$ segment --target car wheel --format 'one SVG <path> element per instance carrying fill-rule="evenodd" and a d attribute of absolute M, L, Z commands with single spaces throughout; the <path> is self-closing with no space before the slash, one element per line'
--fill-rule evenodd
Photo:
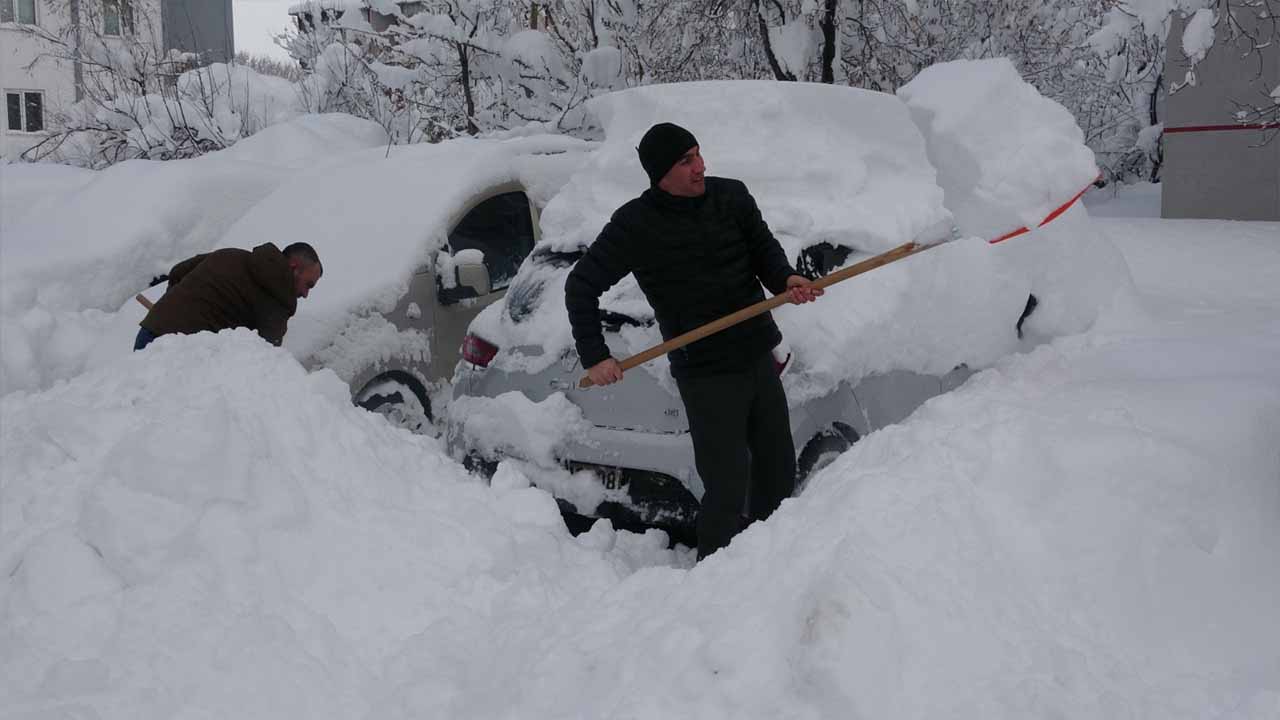
<path fill-rule="evenodd" d="M 843 423 L 835 423 L 832 427 L 813 436 L 803 449 L 797 461 L 797 471 L 798 485 L 801 489 L 815 473 L 831 463 L 842 453 L 849 449 L 859 438 L 857 432 L 851 427 Z"/>
<path fill-rule="evenodd" d="M 364 386 L 354 399 L 356 406 L 383 415 L 392 424 L 418 434 L 435 435 L 435 430 L 432 420 L 430 401 L 424 385 L 414 377 L 402 371 L 391 371 L 376 377 Z"/>

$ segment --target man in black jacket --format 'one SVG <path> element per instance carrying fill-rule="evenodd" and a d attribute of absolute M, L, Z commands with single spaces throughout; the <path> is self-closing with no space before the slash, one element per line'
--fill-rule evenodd
<path fill-rule="evenodd" d="M 650 128 L 637 149 L 651 188 L 618 209 L 566 280 L 566 304 L 579 356 L 593 383 L 604 385 L 621 380 L 623 372 L 604 341 L 599 314 L 599 296 L 629 273 L 633 273 L 656 315 L 662 335 L 666 340 L 764 299 L 761 282 L 774 294 L 788 293 L 792 303 L 810 302 L 823 292 L 792 268 L 743 182 L 707 176 L 695 136 L 675 124 L 661 123 Z M 772 354 L 782 335 L 767 312 L 669 354 L 671 369 L 685 406 L 695 453 L 695 462 L 705 490 L 697 523 L 699 559 L 723 547 L 751 520 L 766 518 L 795 489 L 795 454 L 790 432 L 788 407 Z"/>

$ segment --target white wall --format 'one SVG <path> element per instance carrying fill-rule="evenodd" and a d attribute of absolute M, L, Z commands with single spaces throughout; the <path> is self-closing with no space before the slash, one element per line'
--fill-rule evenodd
<path fill-rule="evenodd" d="M 67 36 L 71 23 L 68 0 L 35 0 L 36 28 L 24 28 L 15 23 L 0 23 L 0 86 L 5 91 L 42 91 L 44 99 L 44 122 L 47 129 L 57 112 L 65 109 L 75 101 L 75 79 L 73 63 L 49 56 L 65 52 L 26 31 L 33 29 L 57 37 Z M 46 133 L 30 133 L 8 127 L 7 108 L 0 107 L 0 127 L 3 127 L 0 144 L 0 154 L 12 160 L 25 150 L 37 144 L 46 137 Z M 159 45 L 161 34 L 160 0 L 133 0 L 136 17 L 135 24 L 137 32 Z M 100 0 L 80 0 L 81 16 L 84 21 L 101 18 Z"/>
<path fill-rule="evenodd" d="M 42 90 L 44 97 L 44 118 L 46 126 L 55 107 L 62 107 L 74 100 L 74 89 L 72 67 L 41 55 L 51 51 L 50 46 L 25 32 L 15 23 L 2 23 L 0 27 L 0 85 L 6 93 L 15 90 Z M 3 142 L 0 146 L 5 157 L 15 160 L 19 153 L 41 141 L 45 135 L 28 133 L 8 127 L 7 110 L 0 121 L 3 125 Z M 53 3 L 37 0 L 35 4 L 36 24 L 40 29 L 58 36 L 68 27 L 69 22 L 65 12 L 59 14 Z"/>

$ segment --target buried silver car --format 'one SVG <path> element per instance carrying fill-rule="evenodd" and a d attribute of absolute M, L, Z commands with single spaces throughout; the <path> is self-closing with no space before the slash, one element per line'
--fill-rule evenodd
<path fill-rule="evenodd" d="M 447 414 L 447 439 L 456 455 L 491 472 L 504 457 L 536 484 L 549 489 L 572 514 L 611 518 L 616 524 L 658 526 L 687 541 L 701 492 L 683 408 L 664 357 L 629 372 L 622 382 L 601 389 L 577 389 L 582 370 L 573 349 L 563 298 L 564 279 L 615 209 L 645 188 L 635 152 L 636 139 L 656 120 L 673 120 L 695 132 L 712 174 L 740 178 L 750 187 L 767 222 L 795 267 L 812 278 L 909 241 L 931 242 L 952 237 L 954 224 L 922 137 L 904 103 L 893 95 L 831 87 L 743 81 L 645 87 L 598 98 L 590 106 L 605 128 L 607 138 L 544 209 L 539 244 L 522 265 L 504 300 L 481 313 L 471 325 L 454 378 L 454 397 Z M 1028 338 L 1019 339 L 1036 273 L 1026 266 L 1052 259 L 1045 251 L 1009 253 L 978 238 L 964 238 L 831 289 L 821 301 L 801 307 L 785 306 L 773 312 L 784 335 L 780 363 L 801 475 L 807 476 L 867 433 L 904 419 L 925 401 L 963 382 L 975 368 L 1039 340 L 1033 317 Z M 632 277 L 627 277 L 600 299 L 606 339 L 615 358 L 626 357 L 661 341 L 652 311 Z"/>

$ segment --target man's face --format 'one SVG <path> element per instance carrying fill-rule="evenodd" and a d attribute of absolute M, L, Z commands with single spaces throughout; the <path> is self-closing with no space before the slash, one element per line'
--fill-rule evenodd
<path fill-rule="evenodd" d="M 308 297 L 310 290 L 316 285 L 322 274 L 322 268 L 320 264 L 316 263 L 304 264 L 292 259 L 290 263 L 293 271 L 296 297 L 301 298 Z"/>
<path fill-rule="evenodd" d="M 682 197 L 697 197 L 705 194 L 705 164 L 700 154 L 700 146 L 694 146 L 683 155 L 659 182 L 658 187 L 671 195 Z"/>

